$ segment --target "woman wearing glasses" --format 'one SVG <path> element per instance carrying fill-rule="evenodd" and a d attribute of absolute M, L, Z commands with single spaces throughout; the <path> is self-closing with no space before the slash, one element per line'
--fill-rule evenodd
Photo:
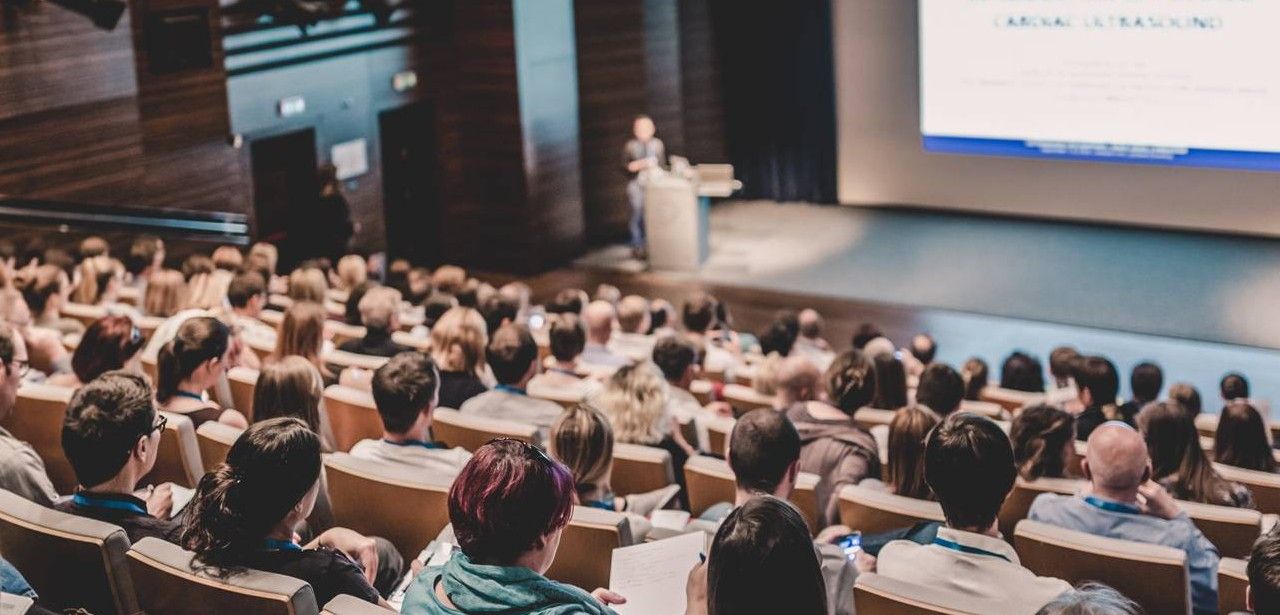
<path fill-rule="evenodd" d="M 139 353 L 145 343 L 141 332 L 127 316 L 107 316 L 96 321 L 85 331 L 71 358 L 72 372 L 54 375 L 48 378 L 47 384 L 77 388 L 109 371 L 124 369 L 141 373 Z"/>
<path fill-rule="evenodd" d="M 495 440 L 479 448 L 454 482 L 449 494 L 449 515 L 461 551 L 443 566 L 428 568 L 418 575 L 408 590 L 401 612 L 407 615 L 456 615 L 460 613 L 597 614 L 614 613 L 607 605 L 626 602 L 621 596 L 600 588 L 589 594 L 582 589 L 547 579 L 543 576 L 555 558 L 564 527 L 568 524 L 573 508 L 574 480 L 568 469 L 552 460 L 536 447 L 514 440 Z"/>

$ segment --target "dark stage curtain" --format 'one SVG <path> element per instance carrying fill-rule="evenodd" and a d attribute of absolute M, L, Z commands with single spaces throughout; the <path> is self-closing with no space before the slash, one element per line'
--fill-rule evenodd
<path fill-rule="evenodd" d="M 772 0 L 766 1 L 710 0 L 710 8 L 718 59 L 721 67 L 726 137 L 730 159 L 744 185 L 742 196 L 750 198 L 827 203 L 836 203 L 836 124 L 831 4 L 829 0 Z"/>

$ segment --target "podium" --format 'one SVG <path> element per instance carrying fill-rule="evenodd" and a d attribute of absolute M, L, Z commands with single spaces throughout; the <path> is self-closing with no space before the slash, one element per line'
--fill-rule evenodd
<path fill-rule="evenodd" d="M 687 174 L 654 174 L 648 179 L 645 189 L 645 222 L 650 266 L 653 270 L 690 272 L 698 271 L 709 255 L 709 219 L 710 199 L 727 197 L 741 187 L 741 183 L 733 179 L 733 165 L 698 165 Z"/>

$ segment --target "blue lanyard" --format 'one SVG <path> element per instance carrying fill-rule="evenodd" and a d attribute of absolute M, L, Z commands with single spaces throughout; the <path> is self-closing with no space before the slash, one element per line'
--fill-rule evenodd
<path fill-rule="evenodd" d="M 101 498 L 97 498 L 83 492 L 73 495 L 73 502 L 78 506 L 88 508 L 94 508 L 127 511 L 142 515 L 148 515 L 146 508 L 134 501 Z"/>
<path fill-rule="evenodd" d="M 391 441 L 384 438 L 383 442 L 391 445 L 404 447 L 413 446 L 421 447 L 427 449 L 435 450 L 444 448 L 441 444 L 433 442 L 423 442 L 425 441 L 411 439 L 400 442 Z"/>
<path fill-rule="evenodd" d="M 272 539 L 266 539 L 264 542 L 264 550 L 271 551 L 292 551 L 299 552 L 303 550 L 299 545 L 292 541 L 288 541 Z"/>
<path fill-rule="evenodd" d="M 1127 514 L 1140 514 L 1142 510 L 1137 507 L 1132 505 L 1116 502 L 1101 499 L 1091 495 L 1084 498 L 1085 502 L 1095 507 L 1106 511 Z"/>
<path fill-rule="evenodd" d="M 179 390 L 174 392 L 174 396 L 183 397 L 198 400 L 203 402 L 204 400 L 203 395 L 186 391 Z"/>
<path fill-rule="evenodd" d="M 944 548 L 967 554 L 996 557 L 1012 563 L 1010 559 L 1003 555 L 982 549 L 961 544 L 939 537 L 935 537 L 933 543 Z"/>
<path fill-rule="evenodd" d="M 497 384 L 494 388 L 494 390 L 501 391 L 515 395 L 526 396 L 526 390 L 508 384 Z"/>
<path fill-rule="evenodd" d="M 583 503 L 587 507 L 616 512 L 613 503 L 605 500 L 589 500 Z"/>

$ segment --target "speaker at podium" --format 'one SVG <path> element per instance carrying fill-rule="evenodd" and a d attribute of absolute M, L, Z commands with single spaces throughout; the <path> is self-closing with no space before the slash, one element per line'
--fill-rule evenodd
<path fill-rule="evenodd" d="M 672 156 L 672 173 L 653 174 L 649 177 L 645 189 L 645 221 L 650 267 L 655 270 L 693 272 L 698 271 L 709 255 L 709 219 L 710 199 L 729 197 L 743 185 L 733 177 L 733 166 L 728 164 L 702 164 L 690 167 L 685 159 Z"/>

